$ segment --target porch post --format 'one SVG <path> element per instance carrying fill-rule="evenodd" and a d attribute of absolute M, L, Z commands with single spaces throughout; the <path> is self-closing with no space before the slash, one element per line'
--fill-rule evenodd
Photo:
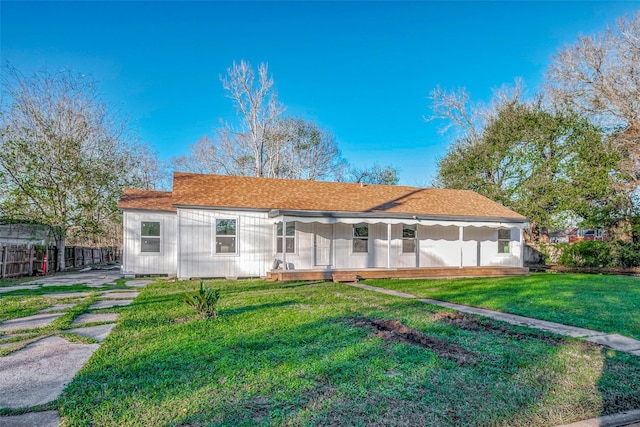
<path fill-rule="evenodd" d="M 519 267 L 524 267 L 524 249 L 525 251 L 524 244 L 525 246 L 524 237 L 523 228 L 519 228 L 520 248 L 520 258 Z"/>
<path fill-rule="evenodd" d="M 391 243 L 392 227 L 391 223 L 388 223 L 387 226 L 387 268 L 391 269 Z"/>
<path fill-rule="evenodd" d="M 286 219 L 283 215 L 283 219 L 282 224 L 283 224 L 282 231 L 282 244 L 283 258 L 284 270 L 288 270 L 288 266 L 286 258 L 286 230 L 287 224 Z"/>
<path fill-rule="evenodd" d="M 459 268 L 462 268 L 463 266 L 463 230 L 464 230 L 463 226 L 459 226 L 459 247 L 460 253 L 459 264 Z"/>

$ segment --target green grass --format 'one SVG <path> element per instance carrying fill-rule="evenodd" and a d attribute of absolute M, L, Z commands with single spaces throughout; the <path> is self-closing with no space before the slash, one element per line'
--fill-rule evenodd
<path fill-rule="evenodd" d="M 65 314 L 55 319 L 49 326 L 12 331 L 4 336 L 0 331 L 0 345 L 8 344 L 0 349 L 0 357 L 21 349 L 39 339 L 54 335 L 61 336 L 68 340 L 91 343 L 98 342 L 93 339 L 67 333 L 66 330 L 80 327 L 93 326 L 99 323 L 72 325 L 73 320 L 80 315 L 92 311 L 119 311 L 121 307 L 115 307 L 103 310 L 89 310 L 89 306 L 98 300 L 102 292 L 109 290 L 133 290 L 125 285 L 125 280 L 119 278 L 115 284 L 109 284 L 99 288 L 91 287 L 81 284 L 66 286 L 40 286 L 35 289 L 26 289 L 0 293 L 0 322 L 13 319 L 35 315 L 41 310 L 57 304 L 75 303 L 75 306 L 59 311 Z M 53 298 L 46 294 L 60 294 L 68 293 L 72 296 Z M 83 297 L 78 297 L 70 294 L 84 291 L 87 295 Z"/>
<path fill-rule="evenodd" d="M 640 407 L 640 358 L 587 343 L 485 320 L 470 322 L 478 327 L 462 329 L 435 316 L 442 308 L 332 283 L 271 284 L 260 281 L 214 281 L 207 284 L 222 289 L 218 319 L 197 319 L 197 314 L 181 301 L 182 293 L 196 290 L 198 282 L 157 282 L 148 286 L 131 306 L 121 310 L 119 324 L 56 402 L 65 425 L 138 426 L 250 426 L 257 425 L 294 426 L 312 425 L 357 426 L 422 425 L 452 426 L 457 425 L 554 425 Z M 384 340 L 353 319 L 398 319 L 446 348 L 469 357 L 466 364 L 437 347 L 429 348 Z"/>
<path fill-rule="evenodd" d="M 535 273 L 528 276 L 495 278 L 439 280 L 367 280 L 366 284 L 397 290 L 422 297 L 480 307 L 611 333 L 615 333 L 640 339 L 640 278 L 603 275 Z"/>

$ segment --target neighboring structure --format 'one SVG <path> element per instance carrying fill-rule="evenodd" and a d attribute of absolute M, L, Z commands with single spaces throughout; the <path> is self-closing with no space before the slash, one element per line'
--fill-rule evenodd
<path fill-rule="evenodd" d="M 573 228 L 572 229 L 555 231 L 548 234 L 550 243 L 572 243 L 582 241 L 606 240 L 605 237 L 605 231 L 602 229 L 595 229 Z"/>
<path fill-rule="evenodd" d="M 0 245 L 34 245 L 47 246 L 53 238 L 48 227 L 43 225 L 37 225 L 21 223 L 4 222 L 0 219 Z"/>
<path fill-rule="evenodd" d="M 269 277 L 282 280 L 299 279 L 329 279 L 345 272 L 364 277 L 410 277 L 527 274 L 527 269 L 523 267 L 523 229 L 527 223 L 526 218 L 472 191 L 260 178 L 174 173 L 173 193 L 126 189 L 118 206 L 124 213 L 123 271 L 136 275 L 159 274 L 176 275 L 180 278 L 239 277 Z"/>

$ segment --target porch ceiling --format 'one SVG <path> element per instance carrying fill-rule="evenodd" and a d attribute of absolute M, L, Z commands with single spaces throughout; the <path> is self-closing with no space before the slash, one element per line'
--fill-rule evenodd
<path fill-rule="evenodd" d="M 287 221 L 294 221 L 304 223 L 334 224 L 338 223 L 351 224 L 364 223 L 405 224 L 410 225 L 419 224 L 427 226 L 458 226 L 480 228 L 484 227 L 495 228 L 524 228 L 527 224 L 526 220 L 522 220 L 511 218 L 462 217 L 445 217 L 398 214 L 365 213 L 357 212 L 302 211 L 281 210 L 270 210 L 269 217 L 274 219 L 274 222 Z"/>

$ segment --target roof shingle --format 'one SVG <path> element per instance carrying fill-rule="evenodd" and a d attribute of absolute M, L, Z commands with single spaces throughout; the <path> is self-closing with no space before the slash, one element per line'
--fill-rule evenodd
<path fill-rule="evenodd" d="M 296 210 L 317 211 L 371 213 L 385 213 L 434 216 L 505 218 L 527 220 L 523 216 L 491 200 L 472 191 L 381 185 L 366 185 L 346 183 L 213 175 L 193 174 L 176 172 L 174 177 L 172 204 L 180 206 L 217 207 L 227 208 Z M 130 208 L 151 209 L 153 207 L 132 207 L 132 201 L 124 202 L 126 191 L 119 205 Z M 149 201 L 151 206 L 162 205 L 157 198 L 151 197 Z M 145 198 L 138 197 L 135 204 L 143 206 Z M 159 198 L 166 204 L 171 195 Z"/>
<path fill-rule="evenodd" d="M 117 206 L 120 209 L 140 209 L 147 210 L 170 211 L 177 211 L 173 204 L 172 192 L 156 191 L 132 189 L 125 189 L 121 198 Z"/>

